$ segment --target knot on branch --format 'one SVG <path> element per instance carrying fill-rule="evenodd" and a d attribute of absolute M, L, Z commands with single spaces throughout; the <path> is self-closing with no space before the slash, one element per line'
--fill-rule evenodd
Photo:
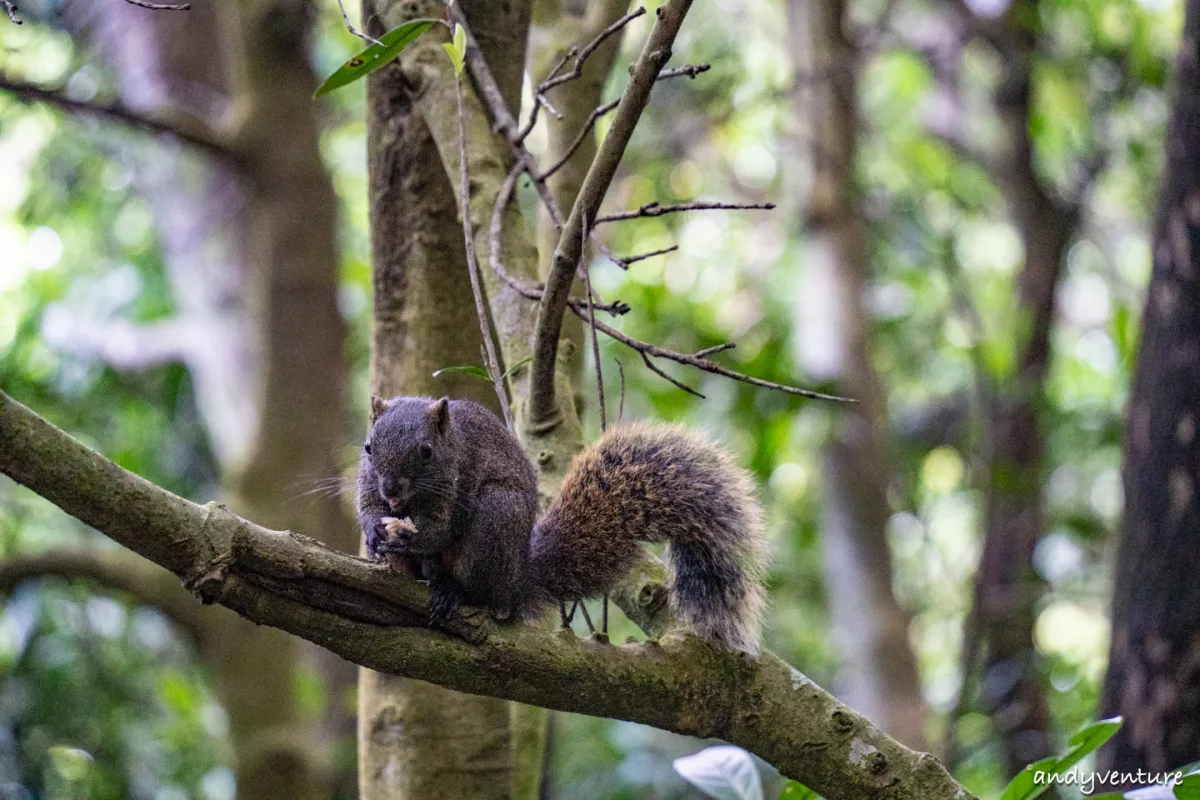
<path fill-rule="evenodd" d="M 229 552 L 217 555 L 202 564 L 185 576 L 183 581 L 184 587 L 206 605 L 210 605 L 219 601 L 224 582 L 232 562 L 232 557 Z"/>
<path fill-rule="evenodd" d="M 657 615 L 667 604 L 668 596 L 665 584 L 657 581 L 647 581 L 640 587 L 636 597 L 637 606 L 648 616 Z"/>
<path fill-rule="evenodd" d="M 200 536 L 209 551 L 208 557 L 191 569 L 183 578 L 183 586 L 205 604 L 212 604 L 219 601 L 223 586 L 233 561 L 232 534 L 228 532 L 227 526 L 213 525 L 214 516 L 221 514 L 237 519 L 223 504 L 216 502 L 205 503 L 205 517 L 200 529 Z"/>
<path fill-rule="evenodd" d="M 844 709 L 837 709 L 831 715 L 831 720 L 833 728 L 836 732 L 842 735 L 847 735 L 855 729 L 856 725 L 853 716 Z"/>

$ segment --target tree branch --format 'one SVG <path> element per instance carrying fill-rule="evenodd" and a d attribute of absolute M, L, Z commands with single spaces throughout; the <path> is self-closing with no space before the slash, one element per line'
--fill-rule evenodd
<path fill-rule="evenodd" d="M 531 625 L 492 626 L 455 620 L 456 631 L 479 645 L 429 629 L 426 623 L 428 592 L 421 585 L 294 533 L 268 530 L 236 516 L 219 504 L 195 505 L 128 472 L 76 441 L 0 391 L 0 470 L 111 538 L 172 571 L 204 602 L 224 604 L 248 619 L 305 637 L 356 663 L 378 671 L 409 676 L 465 692 L 500 697 L 561 710 L 630 720 L 681 733 L 726 739 L 756 753 L 828 798 L 918 798 L 932 800 L 969 797 L 932 756 L 907 750 L 794 669 L 768 653 L 752 660 L 741 654 L 717 651 L 690 637 L 618 647 L 562 636 Z"/>
<path fill-rule="evenodd" d="M 6 91 L 22 103 L 43 103 L 55 106 L 69 113 L 96 117 L 121 123 L 150 134 L 168 134 L 209 153 L 224 158 L 233 158 L 233 153 L 225 138 L 212 128 L 193 118 L 181 114 L 171 118 L 148 116 L 119 103 L 102 103 L 72 99 L 60 90 L 51 90 L 14 80 L 0 73 L 0 91 Z"/>
<path fill-rule="evenodd" d="M 128 595 L 139 603 L 158 609 L 193 638 L 199 638 L 202 631 L 197 619 L 200 608 L 173 576 L 148 561 L 134 556 L 127 551 L 88 549 L 55 549 L 36 553 L 11 555 L 0 560 L 0 595 L 9 594 L 25 581 L 57 578 L 73 581 L 86 581 L 108 590 Z"/>
<path fill-rule="evenodd" d="M 609 223 L 634 219 L 657 217 L 672 213 L 703 210 L 772 210 L 776 207 L 774 203 L 736 203 L 705 201 L 700 201 L 667 205 L 662 205 L 656 201 L 652 201 L 634 210 L 621 212 L 617 212 L 596 217 L 595 224 Z"/>
<path fill-rule="evenodd" d="M 593 228 L 595 218 L 660 73 L 671 56 L 671 48 L 691 4 L 691 0 L 671 0 L 656 11 L 658 19 L 641 54 L 631 70 L 631 78 L 617 108 L 612 125 L 592 163 L 560 236 L 541 303 L 534 337 L 533 360 L 531 367 L 529 418 L 535 424 L 553 420 L 559 412 L 556 406 L 554 373 L 558 342 L 571 285 L 581 257 L 581 230 Z"/>

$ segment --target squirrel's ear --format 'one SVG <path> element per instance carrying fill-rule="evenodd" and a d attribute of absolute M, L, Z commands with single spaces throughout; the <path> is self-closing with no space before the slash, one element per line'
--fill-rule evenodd
<path fill-rule="evenodd" d="M 369 423 L 373 425 L 380 416 L 386 411 L 389 406 L 388 402 L 376 395 L 371 395 L 371 407 L 369 417 Z"/>
<path fill-rule="evenodd" d="M 449 410 L 448 406 L 449 402 L 449 398 L 444 396 L 429 406 L 428 413 L 428 418 L 440 435 L 444 433 L 447 427 Z"/>

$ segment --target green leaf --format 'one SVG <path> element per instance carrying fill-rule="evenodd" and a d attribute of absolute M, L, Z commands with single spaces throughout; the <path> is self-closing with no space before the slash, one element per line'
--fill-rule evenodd
<path fill-rule="evenodd" d="M 408 45 L 438 21 L 433 19 L 417 19 L 405 23 L 384 34 L 379 40 L 379 44 L 373 44 L 347 61 L 324 81 L 316 91 L 314 96 L 319 97 L 360 79 L 368 74 L 385 66 L 398 56 Z"/>
<path fill-rule="evenodd" d="M 457 75 L 460 77 L 465 66 L 466 40 L 465 29 L 460 25 L 455 25 L 451 43 L 444 43 L 443 47 L 448 54 L 455 69 Z"/>
<path fill-rule="evenodd" d="M 1177 800 L 1200 800 L 1200 774 L 1190 774 L 1172 788 Z"/>
<path fill-rule="evenodd" d="M 1049 777 L 1063 774 L 1089 754 L 1100 748 L 1119 730 L 1122 721 L 1119 716 L 1087 725 L 1075 733 L 1069 741 L 1070 748 L 1060 756 L 1046 758 L 1028 766 L 1011 781 L 999 800 L 1031 800 L 1041 795 L 1053 784 Z"/>
<path fill-rule="evenodd" d="M 1000 800 L 1030 800 L 1045 792 L 1050 783 L 1044 779 L 1047 773 L 1052 773 L 1059 760 L 1055 757 L 1049 757 L 1029 765 L 1012 779 L 1001 796 Z"/>
<path fill-rule="evenodd" d="M 432 373 L 432 377 L 438 377 L 444 374 L 453 373 L 464 373 L 491 382 L 491 375 L 484 368 L 474 365 L 463 365 L 461 366 L 453 366 L 439 369 Z"/>
<path fill-rule="evenodd" d="M 453 41 L 457 51 L 465 56 L 467 46 L 465 29 L 460 25 L 456 25 L 453 35 Z"/>
<path fill-rule="evenodd" d="M 819 795 L 808 787 L 796 781 L 789 781 L 780 794 L 779 800 L 820 800 Z"/>
<path fill-rule="evenodd" d="M 432 373 L 432 377 L 438 377 L 444 374 L 451 373 L 463 373 L 491 382 L 491 376 L 487 369 L 483 367 L 474 365 L 461 365 L 442 368 Z M 532 355 L 519 361 L 513 365 L 503 374 L 502 378 L 507 379 L 520 368 L 526 364 L 532 361 Z"/>
<path fill-rule="evenodd" d="M 1115 717 L 1089 724 L 1075 733 L 1068 742 L 1073 749 L 1060 759 L 1060 765 L 1078 751 L 1077 757 L 1065 766 L 1070 766 L 1077 762 L 1087 755 L 1097 750 L 1110 739 L 1120 729 L 1122 722 L 1122 717 Z"/>

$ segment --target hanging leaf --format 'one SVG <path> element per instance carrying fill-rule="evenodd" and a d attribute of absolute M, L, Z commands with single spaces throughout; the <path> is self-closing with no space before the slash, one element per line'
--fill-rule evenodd
<path fill-rule="evenodd" d="M 324 81 L 316 91 L 314 96 L 319 97 L 360 79 L 368 74 L 385 66 L 397 57 L 407 46 L 439 20 L 427 19 L 417 19 L 404 23 L 380 37 L 378 44 L 373 44 L 347 61 Z"/>
<path fill-rule="evenodd" d="M 491 382 L 490 374 L 484 368 L 474 365 L 462 365 L 460 366 L 454 366 L 438 369 L 432 373 L 432 377 L 438 377 L 444 374 L 459 373 L 463 373 Z"/>
<path fill-rule="evenodd" d="M 763 792 L 758 771 L 751 756 L 742 748 L 726 745 L 707 748 L 695 754 L 677 759 L 673 762 L 674 769 L 685 779 L 716 800 L 763 800 Z"/>

